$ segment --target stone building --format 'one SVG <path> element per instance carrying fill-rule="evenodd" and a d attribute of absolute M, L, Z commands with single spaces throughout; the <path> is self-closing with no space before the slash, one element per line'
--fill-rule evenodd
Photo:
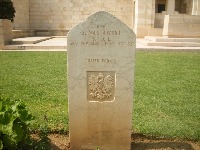
<path fill-rule="evenodd" d="M 35 36 L 56 35 L 66 35 L 68 31 L 82 20 L 86 18 L 93 13 L 101 10 L 109 12 L 115 16 L 120 19 L 136 32 L 137 37 L 152 36 L 180 37 L 200 37 L 200 0 L 105 0 L 50 0 L 13 0 L 16 11 L 16 15 L 13 26 L 13 37 Z"/>
<path fill-rule="evenodd" d="M 200 0 L 136 0 L 135 5 L 135 21 L 134 28 L 136 33 L 138 37 L 151 36 L 157 36 L 178 37 L 200 37 Z"/>

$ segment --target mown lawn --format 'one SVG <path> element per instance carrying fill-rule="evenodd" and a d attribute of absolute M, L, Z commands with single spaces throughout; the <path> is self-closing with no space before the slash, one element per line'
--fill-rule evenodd
<path fill-rule="evenodd" d="M 4 94 L 4 96 L 22 100 L 26 103 L 28 108 L 35 117 L 36 115 L 36 124 L 30 128 L 34 130 L 42 128 L 47 124 L 49 128 L 53 131 L 68 130 L 68 115 L 67 92 L 67 56 L 66 52 L 0 52 L 0 94 Z"/>
<path fill-rule="evenodd" d="M 146 134 L 171 138 L 175 137 L 200 140 L 200 53 L 191 52 L 137 52 L 136 55 L 135 81 L 133 123 L 133 129 L 134 131 Z M 33 130 L 37 130 L 48 124 L 49 130 L 53 132 L 56 131 L 61 132 L 68 131 L 68 119 L 67 88 L 67 52 L 0 52 L 0 95 L 14 99 L 21 99 L 26 103 L 28 108 L 35 117 L 36 115 L 36 123 L 30 127 Z"/>
<path fill-rule="evenodd" d="M 196 139 L 200 140 L 200 53 L 178 52 L 179 53 L 171 52 L 141 52 L 136 55 L 135 89 L 133 127 L 135 130 L 146 134 L 155 135 L 166 137 L 176 137 Z"/>

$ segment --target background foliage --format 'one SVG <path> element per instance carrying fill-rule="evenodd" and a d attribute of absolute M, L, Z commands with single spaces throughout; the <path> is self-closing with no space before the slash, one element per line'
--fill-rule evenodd
<path fill-rule="evenodd" d="M 14 21 L 15 13 L 16 12 L 14 6 L 13 7 L 13 2 L 10 0 L 0 0 L 0 19 L 8 19 L 12 21 L 13 22 Z"/>

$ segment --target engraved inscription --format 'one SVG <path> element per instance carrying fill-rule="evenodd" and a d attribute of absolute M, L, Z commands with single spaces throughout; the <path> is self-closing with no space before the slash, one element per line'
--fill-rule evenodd
<path fill-rule="evenodd" d="M 123 32 L 120 30 L 112 30 L 106 29 L 106 26 L 104 25 L 97 25 L 97 29 L 95 30 L 90 29 L 87 31 L 80 31 L 80 35 L 84 37 L 85 36 L 89 36 L 89 38 L 79 41 L 80 42 L 75 41 L 71 41 L 70 44 L 72 46 L 79 46 L 77 45 L 84 46 L 118 46 L 122 47 L 127 46 L 134 46 L 134 41 L 119 41 L 115 42 L 115 39 L 112 38 L 117 38 L 123 35 Z"/>
<path fill-rule="evenodd" d="M 103 71 L 105 72 L 88 72 L 88 99 L 91 101 L 112 101 L 114 98 L 114 94 L 115 80 L 115 76 L 114 72 L 107 72 Z"/>
<path fill-rule="evenodd" d="M 98 25 L 95 27 L 100 28 L 105 28 L 107 26 L 103 25 Z"/>
<path fill-rule="evenodd" d="M 119 42 L 114 42 L 110 40 L 112 39 L 108 38 L 102 38 L 100 41 L 98 38 L 98 42 L 94 37 L 92 40 L 93 41 L 81 41 L 81 43 L 75 42 L 77 41 L 70 42 L 70 45 L 73 46 L 79 46 L 77 45 L 86 46 L 107 46 L 105 45 L 110 46 L 121 46 L 119 47 L 128 46 L 134 46 L 134 42 L 132 40 L 131 42 L 127 41 Z"/>
<path fill-rule="evenodd" d="M 105 59 L 107 58 L 101 59 L 97 59 L 89 58 L 91 59 L 86 59 L 85 62 L 88 63 L 107 63 L 105 64 L 112 63 L 112 64 L 116 63 L 116 59 Z"/>
<path fill-rule="evenodd" d="M 102 35 L 107 35 L 116 36 L 120 36 L 121 35 L 121 31 L 113 30 L 105 30 L 101 31 L 97 30 L 90 30 L 87 32 L 82 32 L 84 31 L 79 32 L 82 34 L 80 35 L 86 36 L 87 35 L 91 35 L 96 36 L 101 34 Z"/>

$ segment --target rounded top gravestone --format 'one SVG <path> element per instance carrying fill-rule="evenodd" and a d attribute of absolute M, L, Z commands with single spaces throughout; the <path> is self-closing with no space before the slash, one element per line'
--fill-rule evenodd
<path fill-rule="evenodd" d="M 135 43 L 135 35 L 133 31 L 117 18 L 107 12 L 101 11 L 95 13 L 79 24 L 74 27 L 68 34 L 67 40 L 68 60 L 68 81 L 69 121 L 70 143 L 71 149 L 97 149 L 97 147 L 103 150 L 129 150 L 131 145 L 132 112 L 134 67 Z"/>

